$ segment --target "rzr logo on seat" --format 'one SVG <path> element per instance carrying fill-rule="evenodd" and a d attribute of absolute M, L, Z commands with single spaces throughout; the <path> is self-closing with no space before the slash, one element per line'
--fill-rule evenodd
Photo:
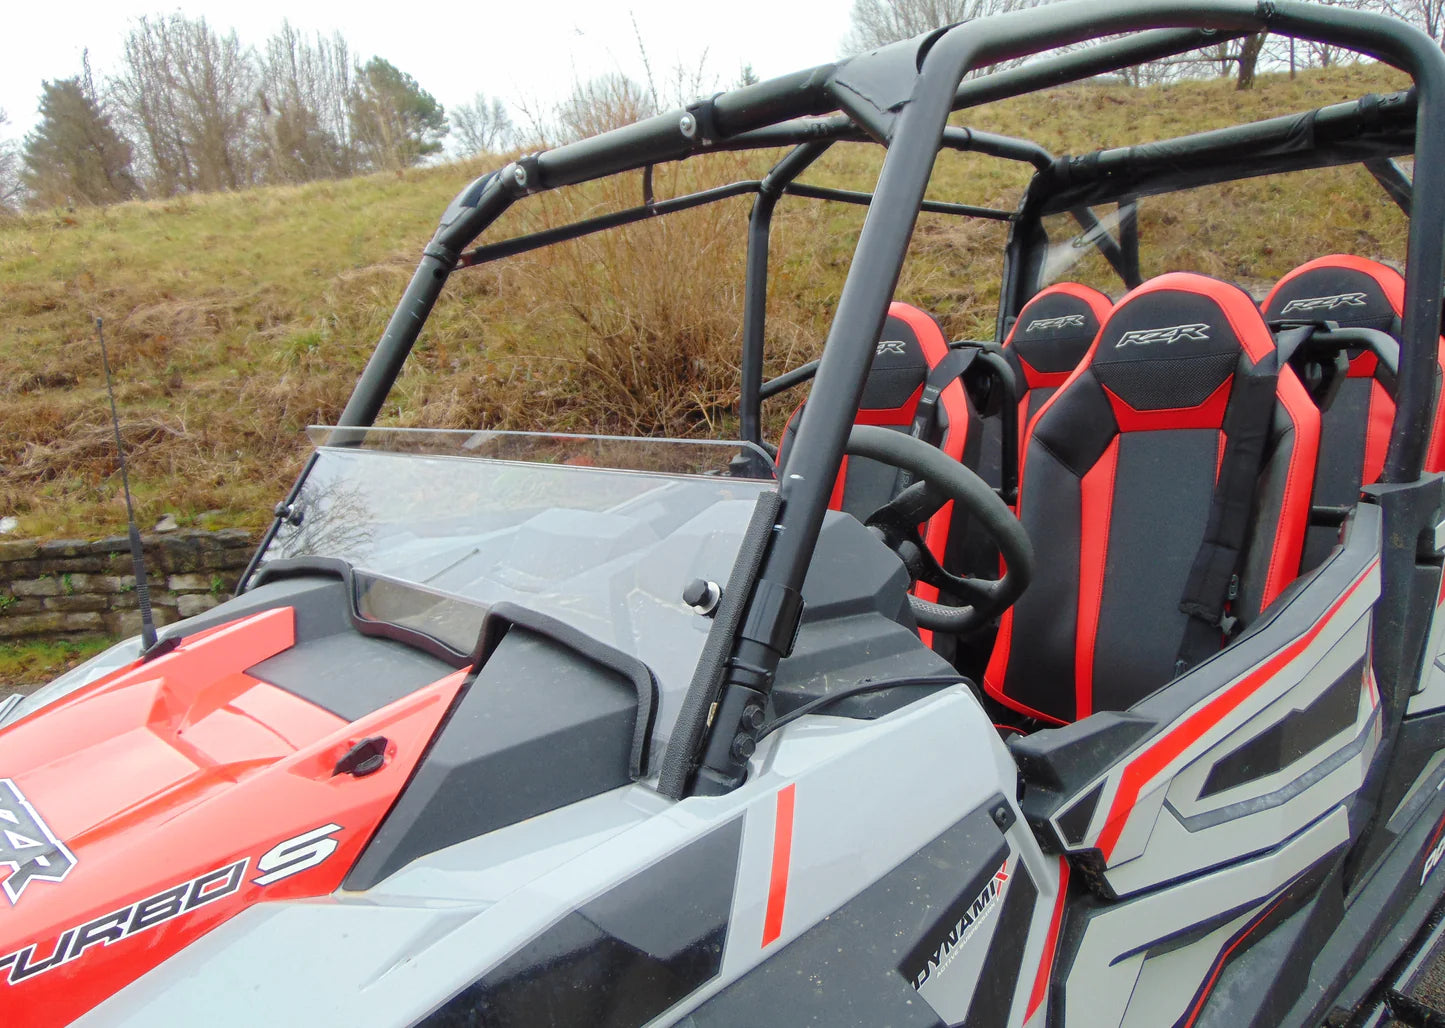
<path fill-rule="evenodd" d="M 1362 307 L 1367 305 L 1366 293 L 1358 292 L 1293 300 L 1286 304 L 1281 313 L 1286 314 L 1296 311 L 1333 310 L 1341 306 Z"/>
<path fill-rule="evenodd" d="M 12 869 L 1 885 L 12 906 L 16 903 L 29 882 L 35 879 L 60 883 L 76 863 L 75 857 L 54 834 L 20 791 L 13 780 L 0 778 L 0 865 L 7 865 Z"/>
<path fill-rule="evenodd" d="M 1083 315 L 1073 314 L 1053 318 L 1041 319 L 1030 322 L 1024 331 L 1026 335 L 1035 331 L 1047 331 L 1070 327 L 1084 327 L 1086 322 Z"/>
<path fill-rule="evenodd" d="M 1122 348 L 1129 345 L 1145 346 L 1160 342 L 1170 344 L 1182 340 L 1207 341 L 1210 337 L 1208 324 L 1193 323 L 1166 327 L 1128 331 L 1115 344 L 1115 348 Z"/>
<path fill-rule="evenodd" d="M 885 340 L 878 342 L 875 356 L 881 356 L 887 354 L 891 354 L 902 355 L 906 354 L 906 345 L 904 341 L 898 340 Z"/>

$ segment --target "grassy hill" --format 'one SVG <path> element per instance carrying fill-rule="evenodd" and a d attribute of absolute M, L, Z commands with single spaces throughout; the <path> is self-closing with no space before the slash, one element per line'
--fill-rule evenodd
<path fill-rule="evenodd" d="M 19 516 L 22 537 L 113 532 L 124 520 L 92 318 L 104 316 L 142 526 L 170 511 L 184 524 L 259 526 L 294 477 L 305 451 L 304 425 L 334 421 L 448 199 L 486 164 L 478 162 L 352 180 L 32 215 L 0 224 L 0 514 Z M 455 275 L 383 417 L 386 423 L 421 426 L 539 428 L 679 434 L 726 434 L 734 422 L 747 199 L 741 199 Z M 1218 187 L 1144 206 L 1141 227 L 1147 271 L 1199 270 L 1258 285 L 1317 254 L 1338 250 L 1397 260 L 1403 252 L 1404 221 L 1367 176 L 1353 169 Z M 967 124 L 1037 140 L 1058 154 L 1143 141 L 1299 110 L 1402 86 L 1404 77 L 1382 66 L 1358 66 L 1262 80 L 1254 92 L 1239 94 L 1225 81 L 1140 90 L 1092 83 L 970 112 Z M 864 216 L 861 209 L 790 199 L 779 210 L 769 317 L 770 366 L 778 370 L 815 355 Z M 956 336 L 991 333 L 1004 227 L 924 215 L 897 295 L 935 311 Z M 1027 177 L 1016 165 L 946 153 L 935 170 L 931 196 L 1012 208 Z M 638 175 L 563 191 L 511 211 L 491 238 L 640 200 Z M 762 172 L 777 155 L 721 155 L 658 171 L 658 195 Z M 838 146 L 806 176 L 812 182 L 870 189 L 881 158 L 875 147 Z M 1068 274 L 1120 292 L 1099 268 L 1082 265 Z"/>

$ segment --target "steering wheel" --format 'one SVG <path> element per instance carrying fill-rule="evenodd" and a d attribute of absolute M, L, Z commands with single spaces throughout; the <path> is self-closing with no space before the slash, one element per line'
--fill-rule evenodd
<path fill-rule="evenodd" d="M 961 597 L 967 604 L 954 607 L 908 596 L 917 625 L 925 629 L 957 634 L 976 629 L 1013 603 L 1031 580 L 1034 556 L 1030 541 L 1019 520 L 993 489 L 973 472 L 932 445 L 911 435 L 875 426 L 854 425 L 844 450 L 848 455 L 874 460 L 907 473 L 914 481 L 866 519 L 865 524 L 899 555 L 915 581 L 922 581 Z M 997 580 L 960 577 L 944 570 L 922 540 L 917 527 L 951 501 L 955 504 L 954 518 L 965 516 L 977 523 L 997 547 L 1004 561 L 1005 573 Z"/>

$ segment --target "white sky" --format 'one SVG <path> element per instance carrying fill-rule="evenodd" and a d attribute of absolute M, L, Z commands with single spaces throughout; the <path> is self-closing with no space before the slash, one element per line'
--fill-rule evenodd
<path fill-rule="evenodd" d="M 615 70 L 643 79 L 634 19 L 659 83 L 676 64 L 695 69 L 702 61 L 721 89 L 731 85 L 745 62 L 763 79 L 835 59 L 848 26 L 849 0 L 545 0 L 433 5 L 419 2 L 236 0 L 186 0 L 173 6 L 136 0 L 107 3 L 39 1 L 8 4 L 0 53 L 0 104 L 11 120 L 0 137 L 20 138 L 33 124 L 42 81 L 79 74 L 82 51 L 88 47 L 97 81 L 118 68 L 121 45 L 134 18 L 175 10 L 190 17 L 204 16 L 217 31 L 235 29 L 244 44 L 258 46 L 287 19 L 303 32 L 340 30 L 359 61 L 378 54 L 412 76 L 447 108 L 469 101 L 477 91 L 502 98 L 515 113 L 517 100 L 551 102 L 565 95 L 573 80 Z"/>

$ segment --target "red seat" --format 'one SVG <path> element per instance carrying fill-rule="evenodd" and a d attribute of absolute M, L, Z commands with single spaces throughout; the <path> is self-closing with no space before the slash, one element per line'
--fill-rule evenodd
<path fill-rule="evenodd" d="M 1314 505 L 1346 508 L 1357 503 L 1361 486 L 1380 480 L 1395 412 L 1393 377 L 1384 373 L 1373 352 L 1356 350 L 1350 352 L 1347 377 L 1321 414 L 1322 428 L 1320 454 L 1314 481 Z M 1307 262 L 1284 276 L 1261 305 L 1265 316 L 1271 323 L 1293 320 L 1334 322 L 1342 326 L 1377 329 L 1398 338 L 1405 283 L 1400 273 L 1381 263 L 1338 253 Z M 1307 569 L 1317 566 L 1337 543 L 1338 529 L 1330 524 L 1310 528 L 1302 566 Z M 1445 471 L 1445 413 L 1437 403 L 1424 470 Z M 1442 339 L 1438 364 L 1445 371 L 1445 343 Z"/>
<path fill-rule="evenodd" d="M 1255 493 L 1229 614 L 1246 622 L 1296 577 L 1307 523 L 1319 428 L 1319 416 L 1294 372 L 1285 367 L 1272 387 L 1258 372 L 1274 365 L 1274 341 L 1252 299 L 1236 287 L 1200 275 L 1175 273 L 1152 280 L 1129 293 L 1111 313 L 1082 364 L 1043 407 L 1028 428 L 1019 500 L 1019 515 L 1036 549 L 1035 580 L 1005 615 L 984 681 L 987 693 L 1018 712 L 1062 724 L 1101 710 L 1123 710 L 1177 676 L 1185 634 L 1197 628 L 1180 606 L 1206 532 L 1229 436 L 1244 439 L 1251 423 L 1264 451 L 1243 480 Z M 1241 400 L 1257 387 L 1263 408 Z M 1236 387 L 1247 375 L 1251 388 Z"/>

